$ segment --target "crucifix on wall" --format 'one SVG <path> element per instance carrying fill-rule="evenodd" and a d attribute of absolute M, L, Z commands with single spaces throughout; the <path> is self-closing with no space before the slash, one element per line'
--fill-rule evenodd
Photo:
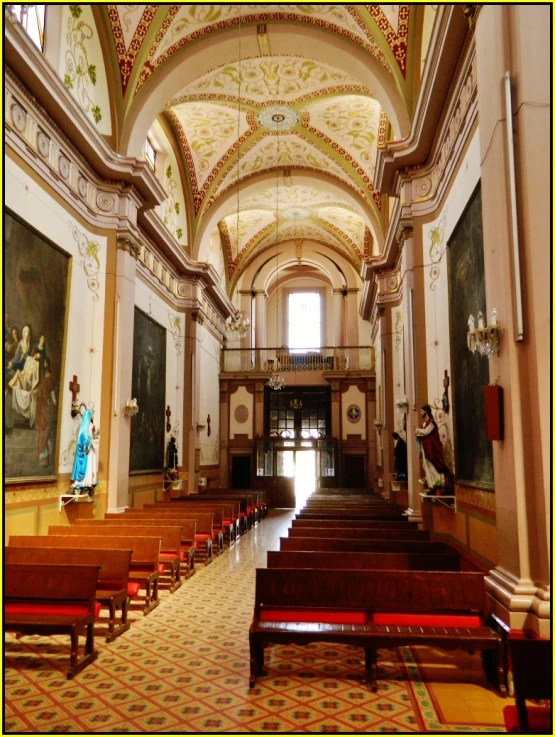
<path fill-rule="evenodd" d="M 171 410 L 169 404 L 166 409 L 165 414 L 167 419 L 166 424 L 166 431 L 169 433 L 171 429 L 171 424 L 170 420 L 171 416 Z"/>
<path fill-rule="evenodd" d="M 80 390 L 80 385 L 79 385 L 77 376 L 73 375 L 72 381 L 70 381 L 69 385 L 69 389 L 72 394 L 72 401 L 71 414 L 74 418 L 79 412 L 79 406 L 77 400 L 77 396 Z"/>
<path fill-rule="evenodd" d="M 445 369 L 443 383 L 444 388 L 444 392 L 442 398 L 442 403 L 443 409 L 447 414 L 450 408 L 448 394 L 448 389 L 450 382 L 448 375 L 448 371 Z"/>

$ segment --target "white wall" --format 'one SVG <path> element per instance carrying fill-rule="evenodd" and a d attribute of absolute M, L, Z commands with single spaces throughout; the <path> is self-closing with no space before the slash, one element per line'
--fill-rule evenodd
<path fill-rule="evenodd" d="M 204 326 L 198 325 L 197 359 L 200 363 L 199 368 L 200 379 L 197 422 L 207 425 L 207 416 L 210 415 L 211 435 L 207 433 L 208 427 L 200 431 L 199 436 L 200 452 L 200 466 L 219 464 L 219 381 L 220 359 L 220 344 Z"/>

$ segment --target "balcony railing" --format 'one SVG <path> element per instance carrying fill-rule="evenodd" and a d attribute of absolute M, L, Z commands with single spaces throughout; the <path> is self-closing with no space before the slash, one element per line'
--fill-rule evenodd
<path fill-rule="evenodd" d="M 222 373 L 292 372 L 297 371 L 323 371 L 330 372 L 371 371 L 375 370 L 374 348 L 369 346 L 322 347 L 318 350 L 298 349 L 291 351 L 285 348 L 243 349 L 223 349 L 221 357 L 221 369 Z"/>

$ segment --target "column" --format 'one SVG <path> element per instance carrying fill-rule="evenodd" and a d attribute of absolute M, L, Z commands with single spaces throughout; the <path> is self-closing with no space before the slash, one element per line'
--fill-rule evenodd
<path fill-rule="evenodd" d="M 349 346 L 358 346 L 359 342 L 358 337 L 358 312 L 357 295 L 359 290 L 356 288 L 350 288 L 345 290 L 344 307 L 344 336 L 345 344 Z"/>
<path fill-rule="evenodd" d="M 416 318 L 414 314 L 415 296 L 414 263 L 415 265 L 413 229 L 403 224 L 397 235 L 399 246 L 402 250 L 401 261 L 401 274 L 403 274 L 403 319 L 404 329 L 403 333 L 406 386 L 406 395 L 408 399 L 408 406 L 406 416 L 406 422 L 408 505 L 413 511 L 409 518 L 413 521 L 422 522 L 421 502 L 420 493 L 422 489 L 418 482 L 421 472 L 421 466 L 415 440 L 415 429 L 419 427 L 418 403 L 417 398 L 417 363 L 416 348 L 417 342 L 415 332 Z"/>
<path fill-rule="evenodd" d="M 493 441 L 493 447 L 499 563 L 485 580 L 492 611 L 511 629 L 531 629 L 542 635 L 549 635 L 550 615 L 550 483 L 548 470 L 551 448 L 549 425 L 549 281 L 545 276 L 549 271 L 550 238 L 549 229 L 549 165 L 546 146 L 550 133 L 549 10 L 543 6 L 520 7 L 482 5 L 476 22 L 476 68 L 480 125 L 481 171 L 486 299 L 489 312 L 495 306 L 502 331 L 499 357 L 490 358 L 490 377 L 504 389 L 505 432 L 503 441 Z M 503 75 L 508 71 L 511 79 L 515 166 L 516 209 L 512 209 L 510 162 Z M 523 334 L 519 340 L 516 317 L 519 288 L 522 294 Z M 518 244 L 520 256 L 515 258 L 513 245 Z M 520 263 L 521 275 L 514 270 Z"/>
<path fill-rule="evenodd" d="M 334 339 L 334 347 L 339 348 L 345 345 L 344 338 L 344 289 L 332 289 L 333 301 L 333 317 L 334 329 L 333 333 Z"/>
<path fill-rule="evenodd" d="M 140 252 L 140 245 L 131 237 L 126 235 L 117 237 L 114 316 L 113 369 L 112 408 L 110 426 L 110 440 L 107 512 L 122 512 L 128 505 L 130 442 L 131 418 L 123 415 L 123 407 L 126 400 L 131 398 L 132 386 L 132 369 L 135 293 L 136 260 Z"/>
<path fill-rule="evenodd" d="M 227 488 L 229 472 L 228 463 L 229 422 L 229 381 L 224 379 L 220 379 L 220 400 L 219 407 L 220 429 L 219 467 L 220 476 L 219 481 L 220 488 Z"/>
<path fill-rule="evenodd" d="M 264 370 L 265 364 L 265 358 L 266 338 L 266 302 L 267 296 L 265 290 L 253 290 L 254 302 L 254 317 L 255 321 L 254 330 L 255 345 L 256 351 L 255 363 L 257 370 Z"/>

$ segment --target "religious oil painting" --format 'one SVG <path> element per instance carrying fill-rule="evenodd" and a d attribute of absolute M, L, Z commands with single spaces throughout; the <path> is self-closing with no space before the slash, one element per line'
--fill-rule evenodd
<path fill-rule="evenodd" d="M 135 307 L 134 326 L 132 383 L 132 396 L 137 399 L 139 411 L 131 420 L 130 472 L 135 474 L 162 471 L 164 466 L 165 398 L 166 364 L 166 330 L 139 309 Z"/>
<path fill-rule="evenodd" d="M 467 324 L 469 315 L 473 314 L 476 318 L 479 310 L 486 314 L 482 218 L 481 191 L 478 187 L 448 242 L 449 300 L 452 368 L 453 374 L 453 409 L 455 440 L 456 476 L 458 482 L 485 489 L 494 488 L 492 443 L 486 437 L 484 386 L 490 383 L 488 360 L 478 353 L 472 353 L 467 346 Z"/>
<path fill-rule="evenodd" d="M 5 212 L 4 233 L 4 433 L 5 440 L 4 475 L 6 482 L 50 480 L 55 479 L 58 465 L 60 413 L 65 344 L 67 301 L 70 257 L 9 212 Z"/>

